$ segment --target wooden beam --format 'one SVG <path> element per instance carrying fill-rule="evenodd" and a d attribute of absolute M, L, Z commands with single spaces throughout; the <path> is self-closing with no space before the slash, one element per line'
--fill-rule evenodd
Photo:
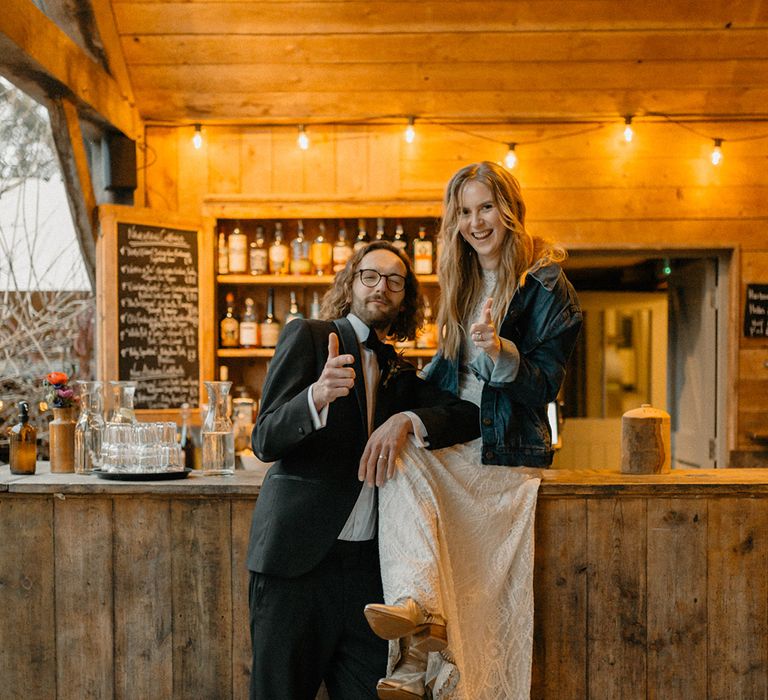
<path fill-rule="evenodd" d="M 75 102 L 81 115 L 97 122 L 107 124 L 135 140 L 139 137 L 142 129 L 142 120 L 126 95 L 122 92 L 116 81 L 86 54 L 29 0 L 3 0 L 3 11 L 0 15 L 0 72 L 41 102 L 67 97 Z"/>
<path fill-rule="evenodd" d="M 77 108 L 71 100 L 64 98 L 56 98 L 48 104 L 53 137 L 59 159 L 75 230 L 91 285 L 95 290 L 96 272 L 96 198 L 93 187 Z"/>

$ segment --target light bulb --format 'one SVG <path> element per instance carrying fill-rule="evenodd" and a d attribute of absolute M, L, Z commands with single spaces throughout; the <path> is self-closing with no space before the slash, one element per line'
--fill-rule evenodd
<path fill-rule="evenodd" d="M 627 143 L 629 143 L 632 141 L 634 134 L 633 130 L 631 126 L 632 120 L 632 116 L 625 117 L 625 121 L 624 138 Z"/>
<path fill-rule="evenodd" d="M 517 164 L 518 160 L 515 151 L 516 143 L 509 143 L 509 149 L 504 160 L 506 168 L 510 170 L 514 169 Z"/>
<path fill-rule="evenodd" d="M 195 129 L 192 141 L 195 149 L 199 150 L 202 146 L 203 141 L 201 131 L 201 127 L 198 123 L 196 126 L 195 124 Z"/>
<path fill-rule="evenodd" d="M 711 160 L 712 164 L 716 166 L 720 164 L 723 158 L 722 150 L 721 147 L 722 143 L 722 139 L 714 139 L 714 146 L 711 155 Z"/>
<path fill-rule="evenodd" d="M 405 141 L 410 144 L 414 141 L 416 133 L 415 132 L 415 117 L 408 117 L 408 124 L 405 130 L 404 135 Z"/>
<path fill-rule="evenodd" d="M 303 150 L 308 150 L 310 144 L 308 135 L 306 133 L 304 125 L 299 125 L 298 128 L 299 132 L 297 140 L 298 146 Z"/>

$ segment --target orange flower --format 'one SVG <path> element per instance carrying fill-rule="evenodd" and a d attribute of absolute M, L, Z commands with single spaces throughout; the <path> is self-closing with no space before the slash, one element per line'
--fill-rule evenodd
<path fill-rule="evenodd" d="M 59 385 L 66 384 L 68 380 L 67 374 L 60 372 L 55 371 L 49 373 L 46 377 L 48 382 L 53 385 Z"/>

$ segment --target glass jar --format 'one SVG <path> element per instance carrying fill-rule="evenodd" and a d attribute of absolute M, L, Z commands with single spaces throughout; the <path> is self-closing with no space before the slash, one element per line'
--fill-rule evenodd
<path fill-rule="evenodd" d="M 103 403 L 102 396 L 103 383 L 99 381 L 82 381 L 78 381 L 80 395 L 80 413 L 75 428 L 75 472 L 81 474 L 90 474 L 94 468 L 100 469 L 102 465 L 102 446 L 105 424 L 102 412 Z"/>
<path fill-rule="evenodd" d="M 206 389 L 208 398 L 208 409 L 201 428 L 202 440 L 202 470 L 205 475 L 234 475 L 235 462 L 234 436 L 232 423 L 227 413 L 228 396 L 232 385 L 231 381 L 205 381 L 204 385 Z"/>
<path fill-rule="evenodd" d="M 111 407 L 107 417 L 107 423 L 128 424 L 135 424 L 137 421 L 134 408 L 134 399 L 136 387 L 136 382 L 130 381 L 110 381 L 110 385 L 112 397 Z"/>

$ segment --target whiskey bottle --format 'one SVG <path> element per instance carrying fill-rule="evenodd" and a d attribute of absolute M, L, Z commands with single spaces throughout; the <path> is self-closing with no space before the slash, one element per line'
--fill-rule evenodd
<path fill-rule="evenodd" d="M 437 340 L 436 325 L 433 319 L 432 308 L 428 297 L 424 295 L 424 324 L 421 331 L 416 337 L 416 348 L 433 348 L 437 346 Z"/>
<path fill-rule="evenodd" d="M 298 224 L 297 236 L 291 242 L 291 251 L 290 270 L 293 275 L 307 275 L 311 273 L 312 266 L 310 260 L 310 243 L 306 239 L 304 235 L 304 230 L 303 221 L 299 219 Z"/>
<path fill-rule="evenodd" d="M 289 264 L 290 258 L 288 246 L 283 242 L 282 224 L 278 221 L 275 225 L 274 239 L 269 249 L 269 272 L 272 274 L 287 274 L 289 270 Z"/>
<path fill-rule="evenodd" d="M 420 275 L 429 275 L 433 273 L 433 244 L 431 239 L 427 238 L 426 230 L 424 226 L 420 226 L 418 236 L 413 242 L 413 261 L 415 274 Z"/>
<path fill-rule="evenodd" d="M 289 312 L 286 318 L 285 325 L 296 319 L 304 318 L 304 315 L 300 311 L 298 305 L 295 291 L 290 291 L 290 301 Z"/>
<path fill-rule="evenodd" d="M 261 343 L 262 347 L 268 348 L 272 348 L 276 347 L 281 328 L 281 324 L 274 314 L 274 288 L 270 288 L 268 291 L 266 315 L 260 324 Z"/>
<path fill-rule="evenodd" d="M 248 348 L 258 347 L 259 328 L 257 322 L 254 301 L 251 297 L 245 299 L 245 309 L 240 323 L 239 342 L 241 347 Z"/>
<path fill-rule="evenodd" d="M 232 274 L 238 274 L 245 273 L 248 268 L 248 245 L 247 236 L 241 231 L 239 221 L 229 236 L 228 243 L 228 254 L 229 272 Z"/>
<path fill-rule="evenodd" d="M 251 275 L 263 275 L 268 273 L 269 268 L 268 253 L 263 226 L 259 225 L 256 228 L 255 240 L 250 244 L 249 253 L 249 270 Z"/>
<path fill-rule="evenodd" d="M 218 262 L 218 274 L 228 274 L 229 272 L 228 250 L 226 234 L 220 228 L 218 236 L 217 256 Z"/>
<path fill-rule="evenodd" d="M 234 294 L 230 292 L 226 296 L 226 315 L 221 319 L 220 326 L 220 344 L 222 348 L 226 348 L 237 347 L 239 343 L 239 323 L 234 314 Z"/>
<path fill-rule="evenodd" d="M 384 218 L 380 217 L 377 220 L 377 227 L 375 237 L 375 241 L 386 241 L 385 231 Z"/>
<path fill-rule="evenodd" d="M 189 403 L 183 403 L 180 410 L 181 418 L 181 422 L 179 440 L 182 456 L 182 462 L 185 469 L 195 469 L 195 448 L 190 425 L 190 415 L 191 411 Z"/>
<path fill-rule="evenodd" d="M 398 220 L 396 227 L 394 237 L 392 243 L 394 247 L 403 252 L 407 254 L 407 241 L 402 224 Z"/>
<path fill-rule="evenodd" d="M 8 430 L 10 449 L 9 462 L 11 474 L 34 474 L 36 469 L 36 429 L 29 424 L 29 406 L 27 401 L 19 401 L 19 407 L 20 411 L 18 417 L 19 422 Z"/>
<path fill-rule="evenodd" d="M 330 274 L 332 268 L 333 248 L 325 233 L 325 224 L 320 221 L 318 234 L 314 240 L 311 247 L 311 259 L 313 271 L 316 275 L 323 275 Z"/>
<path fill-rule="evenodd" d="M 321 313 L 321 303 L 318 292 L 314 290 L 310 309 L 310 319 L 320 319 Z"/>
<path fill-rule="evenodd" d="M 354 252 L 348 241 L 344 222 L 340 220 L 337 241 L 333 244 L 332 257 L 332 270 L 334 274 L 341 271 L 345 268 L 347 262 Z"/>
<path fill-rule="evenodd" d="M 358 221 L 358 233 L 353 247 L 355 252 L 360 249 L 368 245 L 370 241 L 368 233 L 367 234 L 365 219 L 361 218 Z"/>

